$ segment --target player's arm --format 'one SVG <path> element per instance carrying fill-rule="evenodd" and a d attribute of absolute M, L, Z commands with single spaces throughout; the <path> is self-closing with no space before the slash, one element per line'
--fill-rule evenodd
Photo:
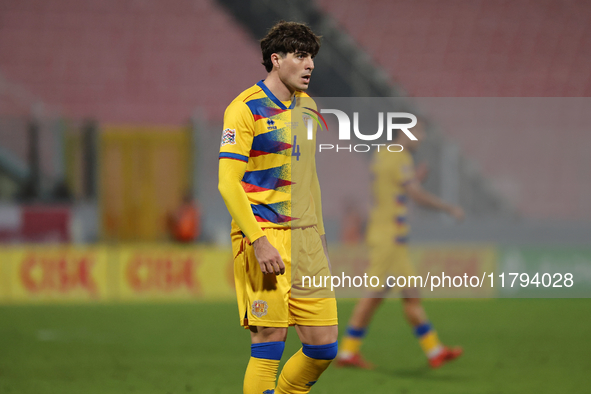
<path fill-rule="evenodd" d="M 224 135 L 220 151 L 218 188 L 231 215 L 241 230 L 253 245 L 256 257 L 263 273 L 284 274 L 285 266 L 276 248 L 272 246 L 264 234 L 253 213 L 247 196 L 241 184 L 242 179 L 246 170 L 248 159 L 254 133 L 254 126 L 252 122 L 250 113 L 243 103 L 233 103 L 228 108 L 224 117 L 224 130 L 232 130 L 231 136 Z"/>
<path fill-rule="evenodd" d="M 458 221 L 462 221 L 464 218 L 464 212 L 462 208 L 448 203 L 424 189 L 416 179 L 412 179 L 405 182 L 403 186 L 407 195 L 417 203 L 425 207 L 445 212 L 449 214 Z"/>
<path fill-rule="evenodd" d="M 428 176 L 429 172 L 429 167 L 427 163 L 425 162 L 421 162 L 423 163 L 418 164 L 415 169 L 414 172 L 415 174 L 415 178 L 422 184 L 425 182 Z"/>
<path fill-rule="evenodd" d="M 220 158 L 219 163 L 219 181 L 218 188 L 232 217 L 245 235 L 250 240 L 254 247 L 255 255 L 263 273 L 268 273 L 283 274 L 285 271 L 285 266 L 277 249 L 272 246 L 264 234 L 253 213 L 247 196 L 241 184 L 246 168 L 246 163 L 238 160 Z"/>

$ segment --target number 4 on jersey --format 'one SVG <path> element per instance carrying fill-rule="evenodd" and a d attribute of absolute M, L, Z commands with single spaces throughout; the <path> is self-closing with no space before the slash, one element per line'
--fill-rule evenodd
<path fill-rule="evenodd" d="M 300 147 L 297 143 L 297 136 L 294 136 L 294 138 L 292 148 L 292 156 L 295 156 L 297 161 L 299 161 L 300 155 Z"/>

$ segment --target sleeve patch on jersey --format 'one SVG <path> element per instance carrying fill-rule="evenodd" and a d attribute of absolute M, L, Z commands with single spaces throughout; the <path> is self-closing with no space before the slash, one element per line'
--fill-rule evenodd
<path fill-rule="evenodd" d="M 230 145 L 235 145 L 236 143 L 236 133 L 234 129 L 230 129 L 228 128 L 223 130 L 222 140 L 221 142 L 221 146 Z"/>

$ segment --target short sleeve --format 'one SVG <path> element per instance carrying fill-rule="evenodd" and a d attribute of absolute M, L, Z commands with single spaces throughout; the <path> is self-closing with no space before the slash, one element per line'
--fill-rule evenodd
<path fill-rule="evenodd" d="M 240 101 L 235 101 L 229 105 L 224 114 L 224 122 L 220 150 L 220 154 L 219 158 L 231 159 L 248 162 L 250 152 L 254 135 L 254 119 L 250 110 L 246 104 Z"/>

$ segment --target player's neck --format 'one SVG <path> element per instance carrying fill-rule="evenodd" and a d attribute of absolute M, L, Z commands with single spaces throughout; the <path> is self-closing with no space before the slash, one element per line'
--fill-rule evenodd
<path fill-rule="evenodd" d="M 275 72 L 271 72 L 263 82 L 276 98 L 283 102 L 290 101 L 295 93 L 295 90 L 293 91 L 286 85 L 283 82 Z"/>

